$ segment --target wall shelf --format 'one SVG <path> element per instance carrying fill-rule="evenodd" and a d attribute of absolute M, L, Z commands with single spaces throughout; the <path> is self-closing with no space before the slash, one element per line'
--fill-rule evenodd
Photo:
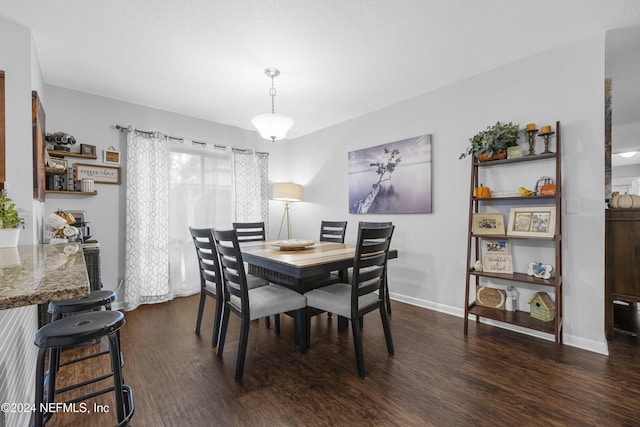
<path fill-rule="evenodd" d="M 47 151 L 51 156 L 58 157 L 71 157 L 89 159 L 97 159 L 97 155 L 83 154 L 81 153 L 69 152 L 58 150 L 47 150 Z"/>
<path fill-rule="evenodd" d="M 53 190 L 46 190 L 45 192 L 49 194 L 53 194 L 74 195 L 98 195 L 97 191 L 92 192 L 74 191 Z"/>

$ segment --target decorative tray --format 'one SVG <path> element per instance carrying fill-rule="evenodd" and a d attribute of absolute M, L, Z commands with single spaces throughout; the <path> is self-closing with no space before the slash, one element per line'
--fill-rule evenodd
<path fill-rule="evenodd" d="M 277 247 L 281 250 L 302 250 L 306 248 L 315 244 L 315 242 L 311 240 L 291 239 L 286 240 L 281 240 L 275 241 L 270 244 Z"/>

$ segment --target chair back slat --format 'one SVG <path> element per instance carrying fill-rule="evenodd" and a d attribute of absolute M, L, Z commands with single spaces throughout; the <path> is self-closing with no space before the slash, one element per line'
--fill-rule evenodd
<path fill-rule="evenodd" d="M 384 228 L 388 227 L 392 225 L 392 222 L 370 222 L 360 221 L 358 225 L 359 225 L 359 228 Z"/>
<path fill-rule="evenodd" d="M 352 307 L 358 307 L 357 299 L 362 296 L 379 290 L 381 286 L 382 282 L 391 240 L 394 229 L 393 225 L 371 228 L 361 227 L 359 228 L 355 259 L 354 264 L 352 284 Z M 379 297 L 382 298 L 382 291 Z"/>
<path fill-rule="evenodd" d="M 248 290 L 243 262 L 237 235 L 235 230 L 217 230 L 213 229 L 213 235 L 215 244 L 220 256 L 220 263 L 225 286 L 225 303 L 230 300 L 230 296 L 234 296 L 240 299 L 240 312 L 248 312 L 249 308 Z"/>
<path fill-rule="evenodd" d="M 260 222 L 242 223 L 235 222 L 232 224 L 237 236 L 237 240 L 240 242 L 262 241 L 266 240 L 266 231 L 264 222 Z"/>
<path fill-rule="evenodd" d="M 208 287 L 209 291 L 214 291 L 217 296 L 222 296 L 222 279 L 219 261 L 212 235 L 210 228 L 199 228 L 189 227 L 190 232 L 195 246 L 198 259 L 201 287 L 205 288 L 207 284 L 213 284 L 213 288 L 210 286 Z"/>
<path fill-rule="evenodd" d="M 347 221 L 321 221 L 320 241 L 340 243 L 344 243 L 347 225 Z"/>

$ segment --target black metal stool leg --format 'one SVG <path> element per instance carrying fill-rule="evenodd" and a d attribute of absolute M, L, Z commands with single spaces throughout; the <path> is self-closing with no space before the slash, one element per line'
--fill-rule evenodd
<path fill-rule="evenodd" d="M 46 352 L 47 352 L 46 348 L 39 348 L 37 357 L 36 380 L 35 403 L 36 406 L 35 411 L 35 426 L 38 427 L 44 425 L 45 413 L 42 412 L 42 406 L 45 402 L 44 396 L 45 366 Z"/>
<path fill-rule="evenodd" d="M 123 380 L 121 372 L 120 353 L 118 338 L 116 333 L 110 333 L 108 337 L 110 344 L 111 365 L 113 373 L 114 390 L 115 394 L 117 410 L 117 418 L 119 423 L 124 421 L 125 417 L 123 396 L 123 392 L 122 388 L 123 384 Z"/>

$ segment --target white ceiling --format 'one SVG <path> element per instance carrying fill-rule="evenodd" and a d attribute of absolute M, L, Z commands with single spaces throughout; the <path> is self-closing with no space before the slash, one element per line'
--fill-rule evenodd
<path fill-rule="evenodd" d="M 252 115 L 270 111 L 269 80 L 262 72 L 267 66 L 280 68 L 282 75 L 276 79 L 276 112 L 290 115 L 297 121 L 287 137 L 294 138 L 339 123 L 564 43 L 608 30 L 640 25 L 640 0 L 221 0 L 55 0 L 1 0 L 0 18 L 31 28 L 45 83 L 249 129 Z"/>

